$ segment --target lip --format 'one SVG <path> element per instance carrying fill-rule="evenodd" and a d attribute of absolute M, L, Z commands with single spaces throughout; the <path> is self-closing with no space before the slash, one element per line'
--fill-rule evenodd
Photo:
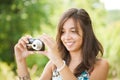
<path fill-rule="evenodd" d="M 65 42 L 65 45 L 67 46 L 71 46 L 75 43 L 73 42 Z"/>

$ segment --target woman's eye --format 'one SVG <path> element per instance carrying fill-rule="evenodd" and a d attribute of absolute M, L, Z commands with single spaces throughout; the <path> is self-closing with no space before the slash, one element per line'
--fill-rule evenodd
<path fill-rule="evenodd" d="M 61 33 L 64 33 L 64 31 L 61 31 Z"/>
<path fill-rule="evenodd" d="M 74 32 L 76 31 L 71 31 Z"/>
<path fill-rule="evenodd" d="M 71 30 L 71 32 L 76 32 L 76 30 Z"/>

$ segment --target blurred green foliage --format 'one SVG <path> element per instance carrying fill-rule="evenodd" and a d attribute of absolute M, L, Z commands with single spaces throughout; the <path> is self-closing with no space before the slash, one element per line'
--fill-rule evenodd
<path fill-rule="evenodd" d="M 15 79 L 15 75 L 13 71 L 12 72 L 12 67 L 14 66 L 10 65 L 9 65 L 5 62 L 1 62 L 0 60 L 0 79 L 3 80 L 11 80 Z"/>
<path fill-rule="evenodd" d="M 4 45 L 0 45 L 0 55 L 2 58 L 1 60 L 9 62 L 13 62 L 14 61 L 13 58 L 14 60 L 13 53 L 13 48 L 15 44 L 20 37 L 25 34 L 29 34 L 33 35 L 35 30 L 39 31 L 40 33 L 41 31 L 41 24 L 43 23 L 51 25 L 50 24 L 50 22 L 48 18 L 50 17 L 48 17 L 51 13 L 52 15 L 52 8 L 54 7 L 50 6 L 49 5 L 47 9 L 47 4 L 51 5 L 53 5 L 45 0 L 44 1 L 38 0 L 9 0 L 11 1 L 7 0 L 5 1 L 1 1 L 0 6 L 0 38 L 1 44 L 5 44 Z M 52 26 L 48 26 L 50 27 Z M 3 54 L 4 52 L 4 56 Z"/>
<path fill-rule="evenodd" d="M 120 79 L 120 74 L 119 76 L 120 72 L 120 68 L 119 70 L 120 62 L 119 63 L 120 59 L 120 42 L 119 44 L 120 38 L 120 20 L 118 21 L 116 21 L 108 24 L 106 28 L 103 29 L 103 33 L 104 39 L 102 40 L 105 51 L 105 55 L 108 60 L 109 60 L 110 68 L 109 74 L 109 78 L 113 80 L 117 80 Z"/>
<path fill-rule="evenodd" d="M 120 68 L 119 70 L 120 62 L 119 64 L 120 56 L 120 42 L 119 44 L 120 36 L 120 19 L 119 14 L 116 14 L 116 12 L 112 11 L 107 12 L 105 9 L 103 4 L 98 0 L 49 0 L 0 0 L 0 49 L 0 79 L 3 80 L 11 80 L 16 79 L 16 66 L 14 56 L 14 46 L 17 42 L 20 37 L 24 35 L 29 34 L 35 37 L 43 33 L 47 33 L 55 38 L 56 34 L 56 27 L 60 17 L 63 12 L 69 8 L 75 7 L 79 8 L 83 8 L 87 10 L 93 22 L 94 30 L 97 37 L 103 45 L 105 50 L 104 55 L 103 57 L 107 59 L 108 60 L 110 65 L 110 69 L 109 73 L 108 80 L 119 79 L 120 79 Z M 48 60 L 48 58 L 42 55 L 34 54 L 35 55 L 31 55 L 26 59 L 30 74 L 33 80 L 38 80 L 39 77 L 44 67 Z"/>

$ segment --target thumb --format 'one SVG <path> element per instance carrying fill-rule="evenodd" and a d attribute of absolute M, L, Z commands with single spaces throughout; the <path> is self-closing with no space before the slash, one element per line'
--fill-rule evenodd
<path fill-rule="evenodd" d="M 48 52 L 49 51 L 44 50 L 46 51 L 37 51 L 38 54 L 42 54 L 46 56 L 47 56 Z"/>

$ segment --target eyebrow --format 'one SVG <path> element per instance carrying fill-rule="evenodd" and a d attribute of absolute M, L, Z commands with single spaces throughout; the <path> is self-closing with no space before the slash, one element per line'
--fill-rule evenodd
<path fill-rule="evenodd" d="M 71 27 L 70 29 L 75 29 L 75 27 Z"/>
<path fill-rule="evenodd" d="M 71 27 L 70 29 L 77 29 L 75 27 Z M 64 30 L 64 28 L 61 29 Z"/>

